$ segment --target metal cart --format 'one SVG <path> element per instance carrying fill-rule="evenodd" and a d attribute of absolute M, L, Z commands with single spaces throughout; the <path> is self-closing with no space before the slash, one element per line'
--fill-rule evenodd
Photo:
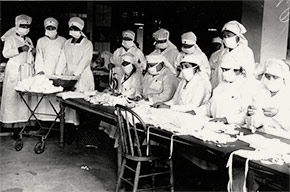
<path fill-rule="evenodd" d="M 40 154 L 44 152 L 45 148 L 45 141 L 48 136 L 50 132 L 54 127 L 55 124 L 58 119 L 60 120 L 60 112 L 55 109 L 57 108 L 54 107 L 50 97 L 57 94 L 59 92 L 51 93 L 37 93 L 33 92 L 21 91 L 16 90 L 19 94 L 21 98 L 29 110 L 30 111 L 30 115 L 26 123 L 21 130 L 19 134 L 19 139 L 16 140 L 15 147 L 16 151 L 20 151 L 23 147 L 23 141 L 22 137 L 23 135 L 40 137 L 41 139 L 35 145 L 34 150 L 36 154 Z M 48 101 L 53 110 L 55 114 L 37 113 L 36 111 L 40 104 L 44 99 Z M 55 117 L 53 122 L 51 123 L 49 127 L 46 127 L 41 124 L 37 117 L 37 114 L 47 116 L 51 116 Z M 40 127 L 37 133 L 29 133 L 25 130 L 32 119 L 33 116 L 35 118 L 34 119 Z M 29 105 L 24 96 L 24 95 L 31 96 L 36 96 L 41 99 L 38 100 L 34 109 Z M 45 134 L 41 134 L 42 130 L 47 130 Z"/>

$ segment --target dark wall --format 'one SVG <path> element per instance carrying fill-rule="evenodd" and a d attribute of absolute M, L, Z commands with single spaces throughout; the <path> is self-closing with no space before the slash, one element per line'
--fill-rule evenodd
<path fill-rule="evenodd" d="M 242 1 L 213 1 L 110 1 L 112 8 L 112 31 L 110 31 L 110 38 L 112 50 L 119 46 L 121 33 L 125 29 L 134 29 L 134 22 L 140 22 L 145 24 L 144 29 L 144 50 L 145 54 L 149 53 L 153 47 L 152 33 L 159 27 L 167 28 L 170 32 L 170 40 L 180 48 L 180 37 L 183 32 L 191 30 L 196 34 L 198 44 L 205 53 L 208 53 L 208 49 L 211 37 L 218 34 L 224 23 L 230 20 L 241 20 Z M 50 16 L 57 18 L 59 22 L 59 34 L 68 38 L 68 27 L 69 13 L 87 13 L 87 1 L 0 1 L 1 11 L 1 35 L 16 24 L 14 24 L 15 15 L 26 14 L 33 18 L 31 29 L 29 36 L 35 44 L 38 38 L 44 35 L 43 20 Z M 207 28 L 216 28 L 219 32 L 209 32 Z M 103 3 L 105 1 L 95 1 L 94 4 Z M 1 60 L 3 60 L 2 53 Z"/>

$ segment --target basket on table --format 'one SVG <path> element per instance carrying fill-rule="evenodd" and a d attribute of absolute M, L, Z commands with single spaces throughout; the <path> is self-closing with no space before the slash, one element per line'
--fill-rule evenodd
<path fill-rule="evenodd" d="M 62 86 L 64 89 L 64 91 L 73 91 L 75 88 L 74 87 L 78 80 L 79 79 L 75 76 L 59 75 L 52 75 L 54 76 L 50 76 L 49 79 L 53 81 L 53 85 L 56 86 Z"/>

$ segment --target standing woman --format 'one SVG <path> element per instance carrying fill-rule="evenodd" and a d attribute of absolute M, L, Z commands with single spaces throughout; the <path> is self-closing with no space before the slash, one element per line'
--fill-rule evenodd
<path fill-rule="evenodd" d="M 94 90 L 94 79 L 92 71 L 90 67 L 91 62 L 93 53 L 93 46 L 91 41 L 87 39 L 85 35 L 82 31 L 84 27 L 84 22 L 81 18 L 77 17 L 72 17 L 69 21 L 69 35 L 73 37 L 69 39 L 65 42 L 60 58 L 59 62 L 56 68 L 56 74 L 59 75 L 63 74 L 66 75 L 72 75 L 80 78 L 75 86 L 77 91 L 83 92 L 90 91 Z"/>
<path fill-rule="evenodd" d="M 55 70 L 63 48 L 64 44 L 66 40 L 64 37 L 58 35 L 57 31 L 58 27 L 58 21 L 54 18 L 50 17 L 44 20 L 45 35 L 37 40 L 36 49 L 35 70 L 36 74 L 40 74 L 50 76 L 55 74 Z M 53 114 L 55 113 L 47 100 L 43 100 L 40 104 L 37 110 L 38 113 Z M 55 117 L 54 116 L 50 116 L 38 114 L 40 120 L 54 121 Z M 50 101 L 53 102 L 53 106 L 58 110 L 60 106 L 56 100 L 55 96 L 50 96 Z"/>
<path fill-rule="evenodd" d="M 33 62 L 34 58 L 32 53 L 35 52 L 32 41 L 27 35 L 29 33 L 32 20 L 31 16 L 23 15 L 18 15 L 15 19 L 15 26 L 5 33 L 1 38 L 2 41 L 4 41 L 4 47 L 2 52 L 4 57 L 9 59 L 5 71 L 5 76 L 3 86 L 3 93 L 1 102 L 0 117 L 0 122 L 4 123 L 4 126 L 7 127 L 19 128 L 28 120 L 29 114 L 28 108 L 25 105 L 18 94 L 14 89 L 18 82 L 24 78 L 32 75 L 33 67 Z"/>
<path fill-rule="evenodd" d="M 69 27 L 69 35 L 73 38 L 67 39 L 65 43 L 60 57 L 59 62 L 56 68 L 56 75 L 70 75 L 77 76 L 79 80 L 78 81 L 75 86 L 76 90 L 80 92 L 91 91 L 95 89 L 94 83 L 94 79 L 92 71 L 90 67 L 91 62 L 93 54 L 93 46 L 91 41 L 87 39 L 85 35 L 82 31 L 84 27 L 84 22 L 81 18 L 77 17 L 71 17 L 68 23 Z M 73 134 L 67 138 L 70 139 L 66 142 L 71 143 L 75 134 L 74 134 L 76 126 L 80 124 L 79 115 L 77 115 L 76 111 L 72 109 L 66 108 L 65 114 L 65 122 L 67 123 L 74 124 L 75 126 L 71 126 L 71 130 L 69 127 L 69 134 L 67 135 Z"/>

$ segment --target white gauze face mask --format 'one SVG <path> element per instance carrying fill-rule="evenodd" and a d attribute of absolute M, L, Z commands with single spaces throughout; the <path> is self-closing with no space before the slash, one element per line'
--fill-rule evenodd
<path fill-rule="evenodd" d="M 28 34 L 30 30 L 29 28 L 25 28 L 19 27 L 18 26 L 17 31 L 19 34 L 19 35 L 24 36 Z"/>
<path fill-rule="evenodd" d="M 148 72 L 152 75 L 156 75 L 160 73 L 161 69 L 160 71 L 157 71 L 157 66 L 161 64 L 159 63 L 157 64 L 156 65 L 149 68 L 148 67 Z"/>
<path fill-rule="evenodd" d="M 198 66 L 194 67 L 193 67 L 182 69 L 181 73 L 181 77 L 187 81 L 189 81 L 193 78 L 194 74 L 194 69 Z"/>
<path fill-rule="evenodd" d="M 132 41 L 127 41 L 123 40 L 122 43 L 123 46 L 128 49 L 134 46 L 134 42 Z"/>
<path fill-rule="evenodd" d="M 192 48 L 182 48 L 184 47 L 181 48 L 184 53 L 189 54 L 193 53 L 195 50 L 195 46 L 190 47 Z"/>
<path fill-rule="evenodd" d="M 57 34 L 57 30 L 45 30 L 45 35 L 51 38 L 55 38 Z"/>
<path fill-rule="evenodd" d="M 156 48 L 161 49 L 166 49 L 168 47 L 168 43 L 166 42 L 164 43 L 158 43 L 156 44 Z"/>
<path fill-rule="evenodd" d="M 76 31 L 70 30 L 69 33 L 69 35 L 76 39 L 80 38 L 81 36 L 81 31 Z"/>
<path fill-rule="evenodd" d="M 223 72 L 223 79 L 228 82 L 234 82 L 237 78 L 237 76 L 233 70 L 234 69 L 230 69 L 230 70 Z"/>
<path fill-rule="evenodd" d="M 264 83 L 267 88 L 272 92 L 277 92 L 281 90 L 281 89 L 284 85 L 284 83 L 283 78 L 273 79 L 272 77 L 269 81 L 267 78 L 264 78 Z"/>
<path fill-rule="evenodd" d="M 223 41 L 226 47 L 233 49 L 237 47 L 238 43 L 236 41 L 236 37 L 238 36 L 231 36 L 233 37 L 228 37 L 223 39 Z"/>
<path fill-rule="evenodd" d="M 125 66 L 122 66 L 122 68 L 125 74 L 129 75 L 132 71 L 133 69 L 133 64 L 129 64 Z"/>

